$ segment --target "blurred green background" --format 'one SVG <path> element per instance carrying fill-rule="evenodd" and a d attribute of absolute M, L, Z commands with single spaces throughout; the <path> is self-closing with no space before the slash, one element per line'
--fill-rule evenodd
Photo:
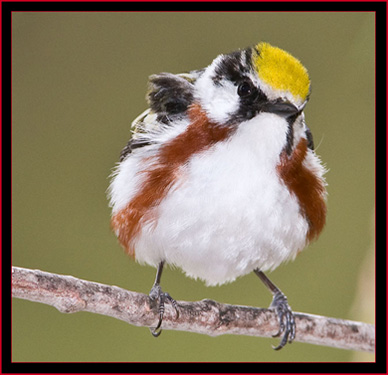
<path fill-rule="evenodd" d="M 110 213 L 106 197 L 110 173 L 130 135 L 130 122 L 146 108 L 145 95 L 148 75 L 164 71 L 178 73 L 207 66 L 217 55 L 265 41 L 291 52 L 308 68 L 312 81 L 312 95 L 306 110 L 306 120 L 314 135 L 317 151 L 329 170 L 327 176 L 329 197 L 327 224 L 321 237 L 293 262 L 280 267 L 269 276 L 285 292 L 294 310 L 339 318 L 361 320 L 372 323 L 374 318 L 374 178 L 375 138 L 374 95 L 375 19 L 373 13 L 359 12 L 198 13 L 164 12 L 89 13 L 20 12 L 12 14 L 12 193 L 13 265 L 64 274 L 147 293 L 154 282 L 155 269 L 132 262 L 124 253 L 110 229 Z M 278 340 L 228 335 L 215 338 L 182 332 L 164 331 L 159 339 L 153 338 L 147 328 L 134 327 L 115 319 L 88 313 L 64 315 L 52 307 L 21 300 L 13 300 L 12 319 L 12 361 L 338 361 L 371 360 L 371 356 L 361 357 L 349 351 L 295 343 L 276 353 L 271 347 Z M 272 297 L 253 273 L 225 286 L 208 288 L 201 282 L 188 279 L 178 270 L 167 269 L 163 274 L 162 287 L 177 299 L 194 300 L 209 298 L 226 303 L 267 307 Z M 370 297 L 365 313 L 362 304 Z"/>

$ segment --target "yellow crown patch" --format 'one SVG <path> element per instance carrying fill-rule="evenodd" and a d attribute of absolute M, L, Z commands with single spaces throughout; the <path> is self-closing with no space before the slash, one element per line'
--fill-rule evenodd
<path fill-rule="evenodd" d="M 253 53 L 253 63 L 260 79 L 276 90 L 289 91 L 295 98 L 299 98 L 303 101 L 306 100 L 309 93 L 310 81 L 306 68 L 302 65 L 300 61 L 285 51 L 279 48 L 271 46 L 270 44 L 262 42 L 256 45 L 257 53 Z"/>

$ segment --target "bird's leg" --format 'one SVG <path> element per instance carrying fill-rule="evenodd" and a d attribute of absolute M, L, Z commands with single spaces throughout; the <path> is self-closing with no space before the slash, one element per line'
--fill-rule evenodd
<path fill-rule="evenodd" d="M 288 303 L 287 298 L 276 285 L 273 284 L 263 272 L 258 269 L 253 270 L 255 273 L 271 292 L 273 295 L 273 300 L 269 308 L 274 309 L 278 317 L 280 327 L 279 330 L 273 337 L 279 337 L 283 332 L 283 336 L 278 346 L 273 348 L 276 350 L 283 348 L 287 343 L 292 343 L 295 337 L 296 326 L 295 323 L 294 315 Z"/>
<path fill-rule="evenodd" d="M 155 280 L 154 284 L 149 294 L 151 301 L 159 300 L 159 306 L 158 310 L 159 316 L 159 320 L 157 326 L 154 328 L 150 328 L 151 333 L 154 337 L 158 337 L 162 331 L 161 326 L 163 319 L 165 309 L 164 306 L 166 301 L 172 304 L 175 310 L 177 319 L 179 316 L 179 311 L 177 303 L 168 293 L 163 292 L 160 286 L 160 282 L 164 264 L 164 261 L 159 263 Z"/>

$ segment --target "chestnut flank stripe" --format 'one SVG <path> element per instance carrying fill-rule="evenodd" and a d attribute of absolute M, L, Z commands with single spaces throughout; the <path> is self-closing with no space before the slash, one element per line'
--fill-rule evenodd
<path fill-rule="evenodd" d="M 301 207 L 301 212 L 307 220 L 309 227 L 306 240 L 310 241 L 318 237 L 324 226 L 326 215 L 326 205 L 324 200 L 325 190 L 323 181 L 319 178 L 303 164 L 308 149 L 306 139 L 301 139 L 295 150 L 293 152 L 289 158 L 286 151 L 282 152 L 277 170 L 279 175 L 289 189 L 297 198 Z"/>
<path fill-rule="evenodd" d="M 160 148 L 159 152 L 154 158 L 153 166 L 146 170 L 139 172 L 144 174 L 142 186 L 132 200 L 125 207 L 112 217 L 111 224 L 116 233 L 121 244 L 131 256 L 135 257 L 135 248 L 134 243 L 143 223 L 149 221 L 158 219 L 153 216 L 153 208 L 159 205 L 177 181 L 178 172 L 180 167 L 187 163 L 192 155 L 204 151 L 213 145 L 228 138 L 235 128 L 230 126 L 221 126 L 210 121 L 199 105 L 195 104 L 190 107 L 188 113 L 191 123 L 184 132 Z"/>

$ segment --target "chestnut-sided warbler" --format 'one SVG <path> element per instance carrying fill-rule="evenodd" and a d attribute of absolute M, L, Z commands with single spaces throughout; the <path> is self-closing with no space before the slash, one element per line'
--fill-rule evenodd
<path fill-rule="evenodd" d="M 159 324 L 150 330 L 155 337 L 160 334 L 165 302 L 172 303 L 179 317 L 179 308 L 175 300 L 161 289 L 160 281 L 164 263 L 180 267 L 188 276 L 204 280 L 207 285 L 225 284 L 251 272 L 255 272 L 274 295 L 270 307 L 277 313 L 280 327 L 276 336 L 282 335 L 281 343 L 274 349 L 279 349 L 295 338 L 295 320 L 285 296 L 262 272 L 274 269 L 283 262 L 294 258 L 308 243 L 319 235 L 324 225 L 326 216 L 324 168 L 314 151 L 312 135 L 305 122 L 303 111 L 310 94 L 310 80 L 306 70 L 299 61 L 288 53 L 267 43 L 260 43 L 253 47 L 218 56 L 207 68 L 183 74 L 161 73 L 150 77 L 147 97 L 149 108 L 133 121 L 131 129 L 132 137 L 121 153 L 120 162 L 114 171 L 109 193 L 112 210 L 112 227 L 126 251 L 139 262 L 158 267 L 155 281 L 149 297 L 159 304 Z"/>

